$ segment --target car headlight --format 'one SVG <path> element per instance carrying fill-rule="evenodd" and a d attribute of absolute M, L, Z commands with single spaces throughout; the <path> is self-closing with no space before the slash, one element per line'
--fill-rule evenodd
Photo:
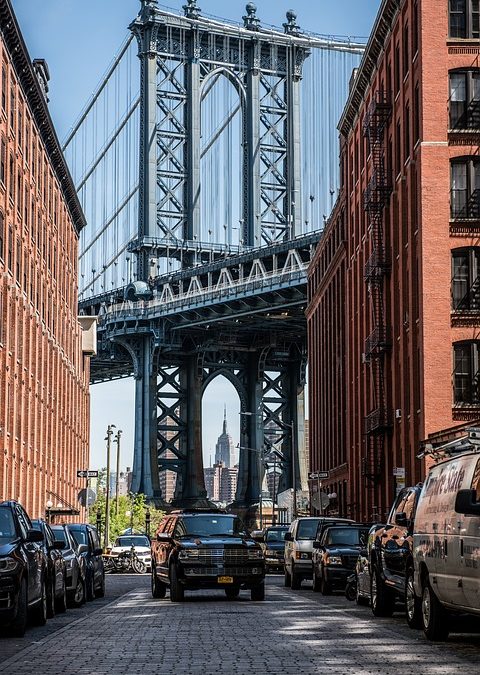
<path fill-rule="evenodd" d="M 191 559 L 198 559 L 199 555 L 198 549 L 186 549 L 179 552 L 178 557 L 180 560 Z"/>
<path fill-rule="evenodd" d="M 271 549 L 267 549 L 266 552 L 266 554 L 267 556 L 276 557 L 277 551 Z"/>
<path fill-rule="evenodd" d="M 342 560 L 340 556 L 329 556 L 327 555 L 325 559 L 325 564 L 328 565 L 340 565 L 342 564 Z"/>
<path fill-rule="evenodd" d="M 0 560 L 0 573 L 7 573 L 12 572 L 17 568 L 18 564 L 18 563 L 15 559 L 8 557 L 5 558 Z"/>
<path fill-rule="evenodd" d="M 248 551 L 248 558 L 251 560 L 255 560 L 262 559 L 263 557 L 263 551 L 260 549 L 253 549 Z"/>
<path fill-rule="evenodd" d="M 295 556 L 297 560 L 307 560 L 311 558 L 311 553 L 309 552 L 301 552 L 297 551 Z"/>

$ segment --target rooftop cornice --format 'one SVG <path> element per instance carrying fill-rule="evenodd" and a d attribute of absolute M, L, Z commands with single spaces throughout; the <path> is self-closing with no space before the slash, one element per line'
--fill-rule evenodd
<path fill-rule="evenodd" d="M 401 5 L 402 0 L 383 0 L 378 12 L 365 52 L 359 67 L 346 104 L 338 125 L 338 129 L 346 138 L 352 129 L 360 110 L 366 93 L 371 82 L 372 76 L 377 66 L 378 60 L 385 47 L 387 39 L 391 32 Z"/>
<path fill-rule="evenodd" d="M 0 0 L 0 29 L 19 81 L 24 92 L 56 176 L 59 182 L 77 234 L 87 224 L 65 159 L 42 91 L 36 75 L 23 37 L 11 4 L 11 0 Z"/>

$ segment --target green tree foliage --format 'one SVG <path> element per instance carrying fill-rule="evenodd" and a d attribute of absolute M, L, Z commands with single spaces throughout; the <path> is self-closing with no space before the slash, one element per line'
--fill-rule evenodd
<path fill-rule="evenodd" d="M 121 495 L 118 499 L 118 510 L 115 496 L 111 497 L 109 510 L 110 514 L 110 544 L 114 542 L 117 537 L 132 528 L 134 533 L 146 533 L 146 521 L 147 509 L 150 515 L 150 534 L 154 534 L 160 521 L 164 515 L 163 511 L 147 504 L 145 495 L 128 493 L 128 495 Z M 105 481 L 106 471 L 101 471 L 99 475 L 97 498 L 89 512 L 89 522 L 96 526 L 100 515 L 101 528 L 102 536 L 104 531 L 105 521 L 105 508 L 106 504 L 105 491 Z"/>

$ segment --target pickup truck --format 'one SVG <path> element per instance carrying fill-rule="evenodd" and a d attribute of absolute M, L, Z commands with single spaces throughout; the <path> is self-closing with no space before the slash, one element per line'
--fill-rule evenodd
<path fill-rule="evenodd" d="M 421 623 L 421 604 L 414 591 L 413 536 L 414 518 L 422 485 L 405 488 L 400 491 L 392 507 L 386 524 L 377 530 L 369 547 L 369 557 L 371 580 L 371 605 L 373 614 L 380 617 L 391 616 L 394 610 L 395 602 L 399 599 L 405 603 L 406 620 L 410 627 L 415 628 L 419 627 Z"/>

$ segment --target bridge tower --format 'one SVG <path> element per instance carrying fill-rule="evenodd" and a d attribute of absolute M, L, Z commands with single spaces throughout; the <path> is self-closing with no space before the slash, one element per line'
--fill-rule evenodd
<path fill-rule="evenodd" d="M 222 274 L 230 285 L 243 277 L 243 265 L 257 266 L 263 276 L 274 277 L 278 259 L 289 265 L 289 244 L 300 231 L 301 213 L 295 204 L 300 195 L 300 85 L 303 62 L 309 53 L 307 40 L 301 39 L 294 12 L 288 12 L 284 32 L 261 29 L 255 5 L 248 3 L 241 27 L 203 18 L 196 0 L 186 0 L 183 17 L 160 10 L 156 0 L 141 0 L 141 11 L 130 27 L 137 40 L 141 67 L 139 209 L 138 235 L 129 247 L 136 257 L 136 280 L 127 287 L 125 297 L 137 307 L 148 304 L 153 298 L 171 299 L 164 274 L 161 289 L 155 273 L 162 266 L 184 290 L 197 287 L 202 274 L 208 286 L 214 274 L 216 289 L 221 287 Z M 192 322 L 191 330 L 180 330 L 167 316 L 155 322 L 142 322 L 139 310 L 136 321 L 128 323 L 128 329 L 110 332 L 109 342 L 131 354 L 135 379 L 135 439 L 132 490 L 162 503 L 158 471 L 169 469 L 177 472 L 176 507 L 208 506 L 203 474 L 201 401 L 204 389 L 220 373 L 231 381 L 239 395 L 242 414 L 238 487 L 235 506 L 248 509 L 258 501 L 264 470 L 262 455 L 275 445 L 283 456 L 281 490 L 292 486 L 292 475 L 300 488 L 301 476 L 297 449 L 303 446 L 303 392 L 305 368 L 305 346 L 301 331 L 271 332 L 267 324 L 235 335 L 232 330 L 211 330 L 218 315 L 210 314 L 212 321 Z M 242 138 L 238 152 L 242 170 L 239 200 L 241 213 L 237 247 L 227 246 L 227 241 L 204 241 L 200 199 L 205 178 L 201 170 L 202 103 L 219 78 L 227 78 L 238 94 Z M 241 297 L 233 315 L 256 314 L 264 303 L 243 310 Z M 243 262 L 229 273 L 224 260 L 236 255 Z M 217 131 L 220 135 L 235 114 L 225 110 L 226 118 Z M 273 253 L 267 259 L 257 261 L 254 253 L 262 249 Z M 303 308 L 291 300 L 299 316 L 303 320 Z M 292 314 L 284 311 L 276 325 Z"/>

